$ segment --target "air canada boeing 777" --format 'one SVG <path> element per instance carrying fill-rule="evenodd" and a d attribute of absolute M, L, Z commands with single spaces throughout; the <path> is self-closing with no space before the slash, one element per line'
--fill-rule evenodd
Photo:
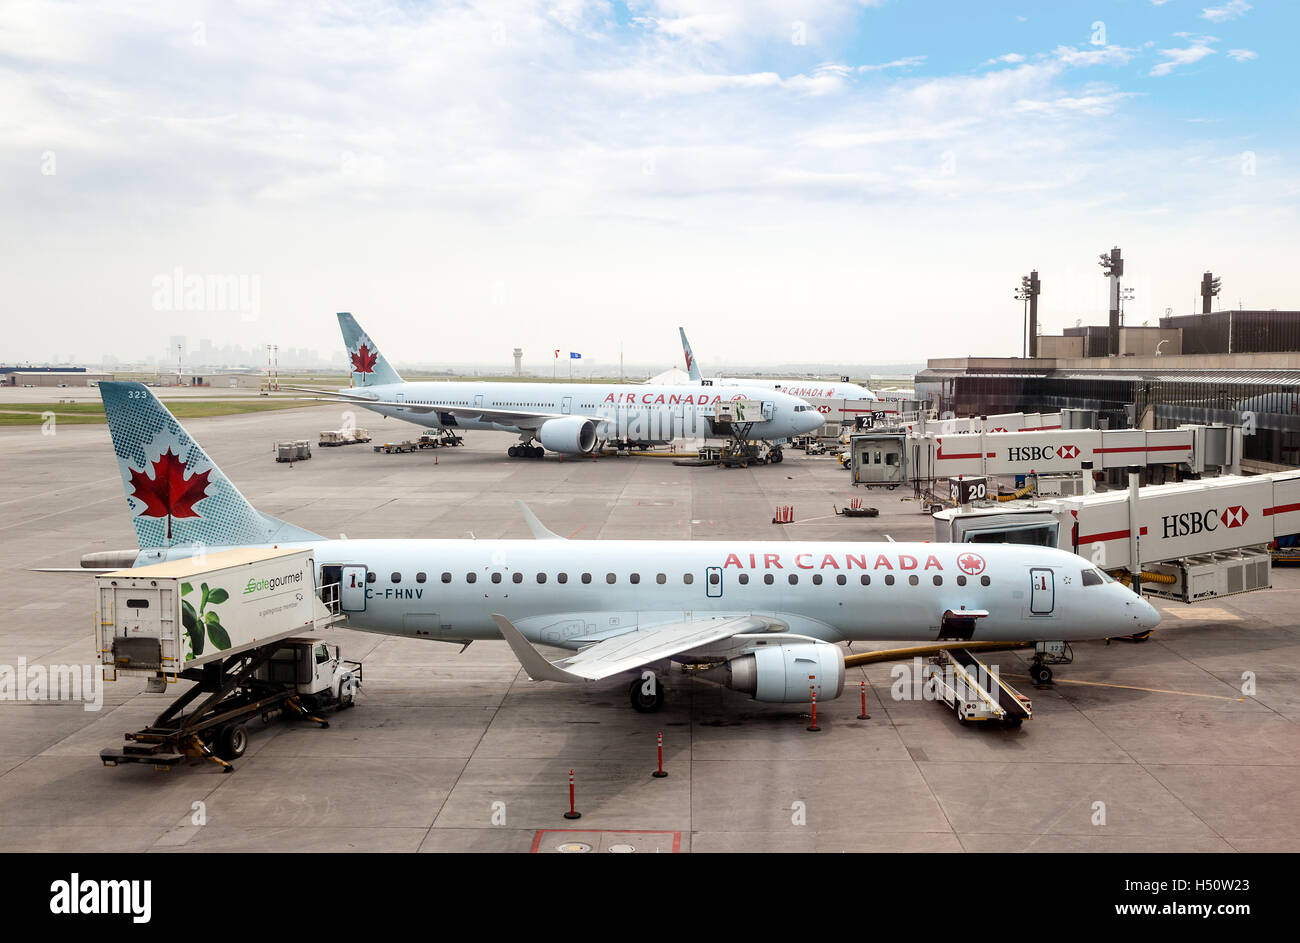
<path fill-rule="evenodd" d="M 791 438 L 813 432 L 823 424 L 820 413 L 801 399 L 762 386 L 699 387 L 543 382 L 455 381 L 403 381 L 350 313 L 337 315 L 352 368 L 350 390 L 306 390 L 347 401 L 385 415 L 436 428 L 481 429 L 514 432 L 521 441 L 507 451 L 510 457 L 541 457 L 545 450 L 571 455 L 591 454 L 602 441 L 647 445 L 729 434 L 717 412 L 723 402 L 745 401 L 752 414 L 742 417 L 746 437 L 779 444 Z"/>
<path fill-rule="evenodd" d="M 845 679 L 843 640 L 1076 640 L 1124 635 L 1152 629 L 1160 619 L 1152 605 L 1078 556 L 1060 550 L 1030 546 L 822 541 L 570 541 L 553 534 L 523 507 L 534 540 L 416 539 L 328 539 L 257 511 L 148 388 L 136 382 L 103 382 L 100 389 L 139 547 L 136 553 L 90 555 L 84 567 L 139 566 L 237 546 L 309 546 L 314 552 L 322 592 L 346 614 L 349 628 L 452 643 L 504 638 L 530 677 L 543 682 L 587 683 L 630 672 L 632 706 L 647 712 L 662 706 L 663 687 L 645 676 L 676 663 L 699 667 L 703 676 L 765 702 L 807 702 L 811 686 L 822 700 L 840 695 Z M 537 645 L 568 650 L 553 661 Z"/>

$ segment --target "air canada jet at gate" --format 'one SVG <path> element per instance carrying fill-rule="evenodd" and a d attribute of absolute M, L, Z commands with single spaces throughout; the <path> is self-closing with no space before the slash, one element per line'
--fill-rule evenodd
<path fill-rule="evenodd" d="M 291 544 L 313 548 L 322 594 L 347 614 L 351 629 L 446 642 L 504 638 L 532 679 L 585 684 L 629 672 L 631 702 L 640 711 L 656 710 L 663 702 L 663 687 L 644 676 L 675 663 L 712 668 L 700 675 L 764 701 L 792 703 L 839 696 L 845 680 L 842 640 L 1076 640 L 1124 635 L 1152 629 L 1160 619 L 1150 604 L 1073 553 L 1033 546 L 819 541 L 570 541 L 557 537 L 522 507 L 534 540 L 412 539 L 328 539 L 256 511 L 149 389 L 138 383 L 103 382 L 100 390 L 140 550 L 83 559 L 85 567 L 143 565 L 229 547 Z M 536 645 L 568 650 L 552 661 Z"/>
<path fill-rule="evenodd" d="M 777 444 L 814 431 L 822 425 L 822 415 L 801 399 L 761 386 L 731 386 L 727 388 L 546 382 L 403 381 L 350 313 L 339 313 L 338 319 L 352 368 L 352 388 L 340 391 L 304 390 L 350 402 L 384 415 L 435 428 L 480 429 L 517 433 L 521 443 L 509 448 L 509 457 L 541 457 L 545 450 L 572 455 L 591 454 L 603 440 L 646 446 L 666 443 L 678 438 L 701 438 L 730 434 L 718 421 L 718 406 L 727 401 L 747 401 L 754 414 L 743 417 L 743 437 Z"/>

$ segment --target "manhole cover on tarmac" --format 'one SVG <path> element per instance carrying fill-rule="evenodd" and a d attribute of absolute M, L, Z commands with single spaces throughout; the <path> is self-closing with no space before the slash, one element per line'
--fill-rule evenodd
<path fill-rule="evenodd" d="M 576 841 L 567 841 L 559 843 L 556 847 L 556 851 L 560 853 L 588 853 L 592 851 L 592 846 L 586 842 Z"/>
<path fill-rule="evenodd" d="M 676 853 L 681 851 L 681 831 L 625 830 L 544 829 L 536 832 L 532 848 L 533 853 L 603 853 L 639 854 Z"/>

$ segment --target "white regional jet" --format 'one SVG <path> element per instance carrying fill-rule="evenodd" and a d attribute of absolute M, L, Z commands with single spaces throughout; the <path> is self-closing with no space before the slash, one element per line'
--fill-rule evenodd
<path fill-rule="evenodd" d="M 643 673 L 664 671 L 671 662 L 716 669 L 703 675 L 761 701 L 796 703 L 840 695 L 845 679 L 843 640 L 1075 640 L 1126 635 L 1154 628 L 1160 617 L 1150 604 L 1073 553 L 1034 546 L 810 541 L 568 541 L 550 532 L 524 507 L 535 540 L 416 539 L 327 539 L 256 511 L 149 389 L 138 383 L 104 382 L 100 388 L 140 551 L 87 555 L 83 567 L 143 565 L 233 546 L 300 544 L 313 548 L 323 593 L 338 601 L 352 629 L 447 642 L 505 638 L 532 679 L 583 684 L 631 672 L 631 702 L 638 711 L 655 711 L 663 703 L 663 687 Z M 569 651 L 553 662 L 533 647 L 539 644 Z"/>
<path fill-rule="evenodd" d="M 867 387 L 845 381 L 833 381 L 802 379 L 770 379 L 717 377 L 707 381 L 713 385 L 725 387 L 744 386 L 778 390 L 789 395 L 803 398 L 858 401 L 874 401 L 880 398 Z M 694 382 L 705 382 L 684 332 L 684 328 L 678 327 L 689 377 Z"/>
<path fill-rule="evenodd" d="M 541 457 L 545 450 L 571 455 L 591 454 L 601 441 L 615 441 L 640 445 L 664 444 L 675 439 L 726 435 L 726 430 L 714 423 L 716 408 L 725 396 L 714 389 L 671 386 L 547 382 L 403 381 L 350 313 L 337 314 L 351 364 L 353 388 L 339 391 L 305 390 L 336 397 L 382 414 L 430 427 L 508 431 L 518 434 L 521 444 L 509 447 L 509 457 Z M 745 437 L 777 443 L 815 431 L 824 422 L 818 411 L 798 398 L 759 385 L 728 387 L 725 400 L 748 400 L 762 403 Z M 780 461 L 779 447 L 773 460 Z"/>

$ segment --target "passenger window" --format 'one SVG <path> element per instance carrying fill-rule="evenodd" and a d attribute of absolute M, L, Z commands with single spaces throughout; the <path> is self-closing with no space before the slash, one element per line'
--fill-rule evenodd
<path fill-rule="evenodd" d="M 544 572 L 540 572 L 536 574 L 536 580 L 538 584 L 544 584 L 547 580 L 547 576 Z"/>
<path fill-rule="evenodd" d="M 517 584 L 522 582 L 523 578 L 523 574 L 517 571 L 512 574 L 512 581 Z"/>
<path fill-rule="evenodd" d="M 967 579 L 965 575 L 957 575 L 956 581 L 959 586 L 965 586 L 967 583 Z"/>
<path fill-rule="evenodd" d="M 790 585 L 797 585 L 798 581 L 798 574 L 788 574 L 788 581 Z"/>
<path fill-rule="evenodd" d="M 557 582 L 561 584 L 567 583 L 567 573 L 562 572 L 557 575 Z"/>
<path fill-rule="evenodd" d="M 1084 586 L 1102 585 L 1103 581 L 1096 571 L 1091 569 L 1086 569 L 1082 571 L 1082 582 Z"/>
<path fill-rule="evenodd" d="M 632 584 L 639 584 L 640 580 L 640 576 L 636 573 L 630 574 L 629 579 Z"/>
<path fill-rule="evenodd" d="M 591 583 L 592 579 L 592 575 L 588 572 L 584 572 L 581 576 L 581 581 L 583 584 L 587 584 Z"/>
<path fill-rule="evenodd" d="M 475 572 L 470 572 L 466 574 L 466 582 L 471 584 L 477 581 L 476 580 L 477 576 Z"/>
<path fill-rule="evenodd" d="M 939 575 L 935 575 L 933 578 L 933 585 L 938 586 L 943 586 L 943 578 Z"/>
<path fill-rule="evenodd" d="M 400 572 L 393 572 L 391 575 L 391 581 L 393 584 L 397 584 L 401 582 L 401 576 Z"/>
<path fill-rule="evenodd" d="M 417 583 L 422 583 L 426 582 L 427 574 L 422 571 L 417 573 L 415 578 Z"/>
<path fill-rule="evenodd" d="M 908 579 L 909 585 L 915 586 L 919 584 L 919 579 L 917 575 L 911 574 Z"/>
<path fill-rule="evenodd" d="M 821 574 L 814 574 L 812 578 L 813 585 L 821 585 L 823 581 L 823 578 Z"/>
<path fill-rule="evenodd" d="M 667 579 L 666 574 L 662 573 L 658 573 L 656 577 L 656 582 L 661 585 L 665 584 Z"/>
<path fill-rule="evenodd" d="M 985 576 L 981 576 L 980 581 L 982 586 L 990 586 L 990 579 L 986 574 Z"/>
<path fill-rule="evenodd" d="M 747 585 L 749 581 L 749 575 L 746 573 L 742 573 L 738 575 L 738 581 L 740 585 Z"/>
<path fill-rule="evenodd" d="M 884 579 L 885 584 L 888 586 L 894 585 L 895 579 L 892 574 L 887 574 Z"/>
<path fill-rule="evenodd" d="M 693 574 L 689 573 L 683 574 L 683 582 L 688 585 L 693 583 Z"/>
<path fill-rule="evenodd" d="M 366 583 L 375 583 L 377 580 L 377 574 L 372 571 L 368 571 L 366 577 Z"/>
<path fill-rule="evenodd" d="M 491 578 L 493 583 L 498 584 L 502 581 L 502 576 L 500 572 L 493 572 Z"/>
<path fill-rule="evenodd" d="M 774 581 L 773 575 L 769 573 L 764 575 L 764 583 L 767 585 L 772 585 Z"/>
<path fill-rule="evenodd" d="M 451 583 L 453 578 L 451 572 L 444 572 L 441 576 L 441 581 L 445 584 Z M 420 580 L 421 582 L 424 580 Z"/>
<path fill-rule="evenodd" d="M 847 580 L 845 575 L 840 574 L 836 576 L 836 581 L 838 585 L 842 586 L 846 585 Z"/>
<path fill-rule="evenodd" d="M 720 581 L 720 575 L 717 573 L 710 573 L 708 576 L 708 581 L 710 585 L 718 585 Z"/>
<path fill-rule="evenodd" d="M 606 578 L 606 582 L 611 585 L 616 583 L 616 575 L 613 573 L 607 573 Z"/>
<path fill-rule="evenodd" d="M 860 575 L 860 581 L 861 585 L 866 586 L 870 585 L 871 580 L 869 575 L 865 574 Z M 891 582 L 888 579 L 887 582 Z"/>

